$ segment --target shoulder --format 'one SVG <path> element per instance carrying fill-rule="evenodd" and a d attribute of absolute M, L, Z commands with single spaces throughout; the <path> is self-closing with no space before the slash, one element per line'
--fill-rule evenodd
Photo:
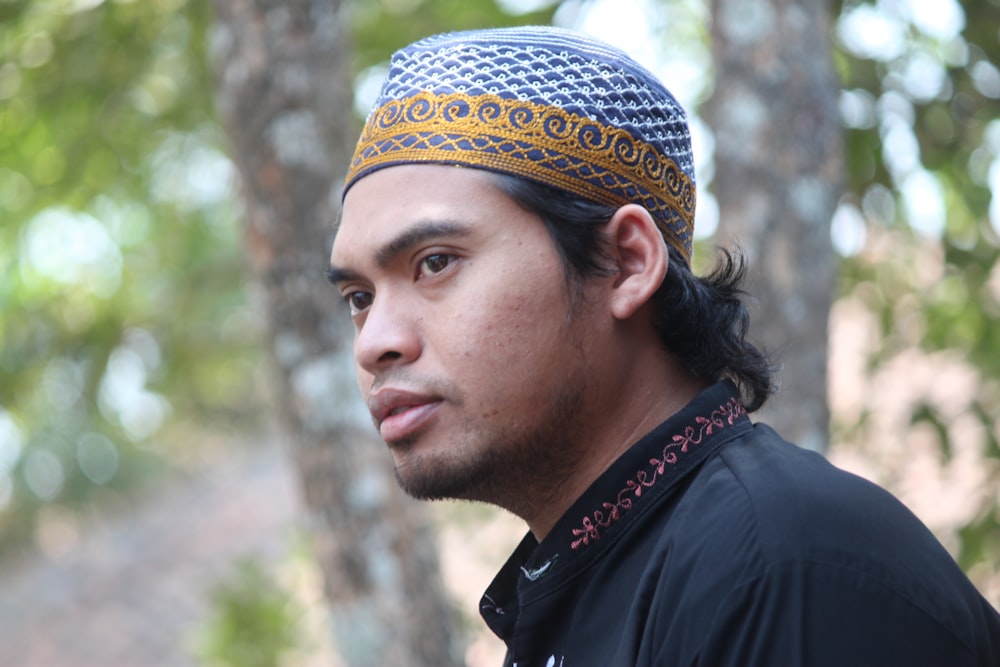
<path fill-rule="evenodd" d="M 750 636 L 782 635 L 785 639 L 770 638 L 774 647 L 783 646 L 790 630 L 803 642 L 808 635 L 812 646 L 841 645 L 845 631 L 856 634 L 852 646 L 888 647 L 907 640 L 920 651 L 939 650 L 951 656 L 976 653 L 985 626 L 995 642 L 1000 642 L 1000 622 L 942 546 L 913 514 L 884 489 L 834 467 L 822 457 L 785 442 L 770 428 L 761 425 L 728 444 L 697 473 L 677 506 L 669 533 L 678 563 L 695 573 L 697 594 L 690 599 L 703 623 L 728 636 L 757 626 Z M 912 640 L 915 628 L 922 633 L 919 641 Z M 836 653 L 850 663 L 850 654 Z"/>
<path fill-rule="evenodd" d="M 752 431 L 723 449 L 694 485 L 702 485 L 708 496 L 717 491 L 729 501 L 720 505 L 718 513 L 707 510 L 715 522 L 744 521 L 752 533 L 762 564 L 804 560 L 835 563 L 871 570 L 882 579 L 893 579 L 892 573 L 897 571 L 900 580 L 922 580 L 932 573 L 962 576 L 952 558 L 924 524 L 904 505 L 886 490 L 862 478 L 837 468 L 819 454 L 803 449 L 785 441 L 766 425 L 757 425 Z"/>

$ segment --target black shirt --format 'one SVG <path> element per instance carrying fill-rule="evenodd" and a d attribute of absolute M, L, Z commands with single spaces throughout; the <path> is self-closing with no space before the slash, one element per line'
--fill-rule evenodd
<path fill-rule="evenodd" d="M 878 487 L 832 466 L 822 457 L 785 442 L 769 426 L 751 424 L 730 382 L 710 387 L 626 452 L 580 497 L 540 544 L 528 533 L 481 599 L 481 613 L 492 630 L 508 644 L 507 667 L 753 666 L 881 666 L 1000 667 L 1000 616 L 980 595 L 937 540 L 902 504 Z"/>

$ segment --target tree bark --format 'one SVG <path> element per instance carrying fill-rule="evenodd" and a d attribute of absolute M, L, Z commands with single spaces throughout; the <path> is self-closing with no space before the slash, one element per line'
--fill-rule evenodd
<path fill-rule="evenodd" d="M 396 485 L 384 445 L 377 440 L 356 388 L 351 353 L 352 327 L 338 296 L 324 278 L 342 178 L 358 132 L 353 119 L 350 53 L 340 0 L 214 0 L 215 17 L 209 43 L 216 76 L 216 103 L 240 178 L 248 257 L 267 321 L 279 414 L 293 453 L 317 558 L 324 574 L 335 644 L 347 666 L 396 665 L 436 667 L 461 664 L 452 639 L 452 615 L 441 585 L 435 542 L 424 507 L 405 497 Z"/>
<path fill-rule="evenodd" d="M 719 239 L 724 245 L 734 240 L 745 248 L 751 267 L 749 290 L 758 302 L 752 326 L 753 337 L 773 355 L 780 366 L 780 391 L 760 414 L 788 438 L 807 448 L 824 451 L 828 441 L 829 410 L 827 403 L 827 322 L 833 297 L 836 262 L 830 240 L 830 223 L 843 187 L 843 150 L 837 102 L 839 86 L 833 70 L 830 40 L 831 8 L 823 0 L 712 0 L 712 28 L 715 89 L 706 111 L 715 133 L 715 175 L 713 189 L 718 199 L 720 215 Z"/>

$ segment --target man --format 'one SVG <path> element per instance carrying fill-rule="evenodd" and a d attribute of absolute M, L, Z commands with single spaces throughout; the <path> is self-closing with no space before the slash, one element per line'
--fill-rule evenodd
<path fill-rule="evenodd" d="M 714 274 L 698 279 L 689 270 L 696 184 L 685 113 L 661 83 L 622 53 L 581 35 L 546 27 L 445 34 L 418 42 L 397 53 L 351 164 L 329 275 L 349 305 L 356 328 L 355 355 L 360 386 L 405 490 L 418 498 L 458 498 L 491 502 L 521 516 L 531 530 L 483 596 L 482 617 L 508 645 L 507 665 L 538 666 L 769 665 L 1000 665 L 1000 618 L 926 529 L 887 493 L 784 441 L 772 430 L 747 418 L 772 392 L 767 359 L 746 340 L 747 312 L 741 301 L 742 258 L 725 252 Z"/>

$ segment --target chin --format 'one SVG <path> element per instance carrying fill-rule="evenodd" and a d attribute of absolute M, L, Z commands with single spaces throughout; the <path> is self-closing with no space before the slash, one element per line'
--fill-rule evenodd
<path fill-rule="evenodd" d="M 492 462 L 474 458 L 449 455 L 415 453 L 411 451 L 400 451 L 395 457 L 395 476 L 402 490 L 412 497 L 421 500 L 440 500 L 445 499 L 476 500 L 490 502 L 495 501 L 486 490 L 495 485 L 496 467 Z"/>

